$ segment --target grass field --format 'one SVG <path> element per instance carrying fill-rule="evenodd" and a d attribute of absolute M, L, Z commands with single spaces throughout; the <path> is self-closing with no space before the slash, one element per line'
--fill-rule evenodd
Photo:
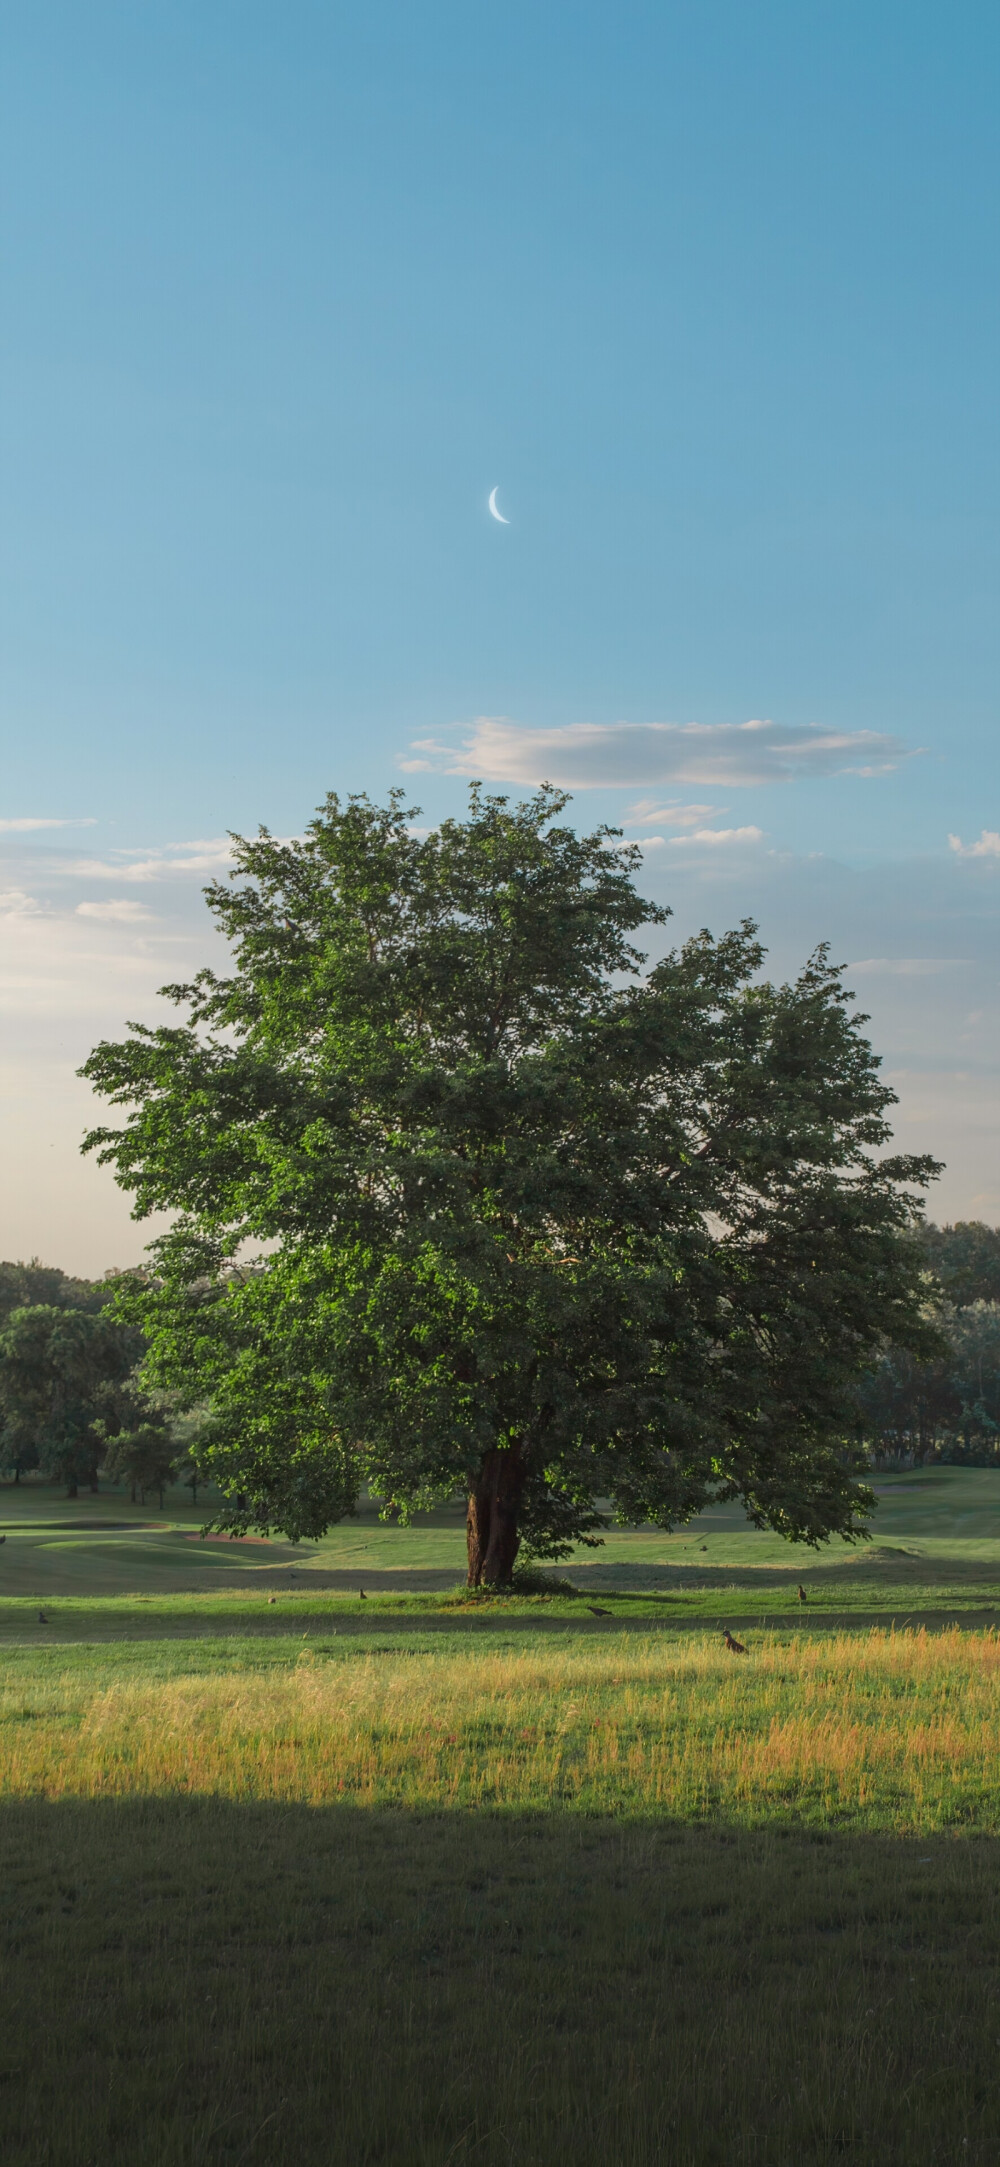
<path fill-rule="evenodd" d="M 168 1491 L 164 1510 L 132 1505 L 120 1491 L 69 1501 L 45 1487 L 6 1485 L 0 1493 L 0 1628 L 15 1617 L 9 1599 L 94 1605 L 119 1597 L 176 1598 L 169 1609 L 197 1609 L 183 1598 L 226 1595 L 232 1603 L 249 1597 L 248 1615 L 269 1595 L 303 1594 L 319 1609 L 356 1602 L 360 1584 L 369 1598 L 429 1610 L 464 1578 L 464 1528 L 458 1507 L 431 1515 L 409 1530 L 381 1525 L 371 1505 L 314 1544 L 201 1537 L 205 1509 Z M 586 1600 L 641 1598 L 646 1615 L 655 1614 L 654 1596 L 663 1597 L 672 1615 L 715 1619 L 721 1596 L 739 1598 L 740 1615 L 777 1618 L 795 1606 L 799 1580 L 818 1609 L 835 1612 L 948 1609 L 1000 1611 L 1000 1471 L 933 1468 L 902 1476 L 876 1478 L 879 1507 L 869 1544 L 836 1544 L 816 1553 L 753 1530 L 735 1507 L 717 1508 L 678 1533 L 611 1530 L 600 1550 L 580 1550 L 564 1568 L 584 1598 L 566 1613 L 580 1615 Z"/>
<path fill-rule="evenodd" d="M 570 1596 L 468 1610 L 448 1600 L 456 1566 L 428 1568 L 433 1543 L 453 1545 L 454 1524 L 403 1532 L 360 1522 L 307 1555 L 298 1589 L 284 1554 L 188 1540 L 197 1522 L 175 1512 L 129 1516 L 119 1501 L 0 1495 L 0 2123 L 5 2167 L 815 2167 L 836 2161 L 981 2162 L 1000 2157 L 1000 1636 L 979 1617 L 1000 1605 L 1000 1479 L 945 1470 L 887 1486 L 876 1553 L 806 1561 L 716 1515 L 682 1539 L 617 1536 L 592 1617 Z M 752 1619 L 746 1658 L 727 1656 L 714 1621 Z M 352 1576 L 377 1557 L 384 1586 L 361 1604 Z M 411 1575 L 446 1571 L 441 1588 L 414 1587 Z"/>

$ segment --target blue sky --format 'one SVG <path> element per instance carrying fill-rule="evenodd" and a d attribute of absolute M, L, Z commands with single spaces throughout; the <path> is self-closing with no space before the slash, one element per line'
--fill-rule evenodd
<path fill-rule="evenodd" d="M 521 787 L 545 773 L 574 784 L 576 818 L 620 818 L 646 845 L 646 887 L 674 904 L 678 932 L 755 912 L 782 973 L 824 936 L 847 964 L 901 1098 L 899 1139 L 949 1160 L 934 1212 L 1000 1218 L 997 991 L 1000 335 L 999 15 L 988 5 L 852 4 L 463 5 L 159 0 L 79 6 L 10 0 L 0 101 L 4 305 L 0 368 L 3 822 L 87 822 L 87 827 L 1 825 L 8 1174 L 0 1247 L 94 1268 L 137 1256 L 141 1239 L 105 1178 L 75 1158 L 87 1106 L 72 1071 L 94 1038 L 155 1010 L 155 986 L 210 943 L 198 890 L 230 827 L 296 831 L 327 789 L 411 787 L 430 820 L 459 806 L 471 771 Z"/>

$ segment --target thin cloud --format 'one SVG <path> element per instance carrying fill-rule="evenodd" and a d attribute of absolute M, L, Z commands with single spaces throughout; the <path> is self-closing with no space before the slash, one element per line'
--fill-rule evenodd
<path fill-rule="evenodd" d="M 137 850 L 123 850 L 111 860 L 79 860 L 70 869 L 78 878 L 146 883 L 196 874 L 218 874 L 230 864 L 232 859 L 232 845 L 229 836 L 167 846 L 160 853 L 144 855 Z"/>
<path fill-rule="evenodd" d="M 547 781 L 564 788 L 659 786 L 664 785 L 742 787 L 846 773 L 870 776 L 890 772 L 908 753 L 899 739 L 870 731 L 844 732 L 813 726 L 788 726 L 758 719 L 739 724 L 574 724 L 545 729 L 526 728 L 504 717 L 480 717 L 458 749 L 431 738 L 413 741 L 413 757 L 400 762 L 406 772 L 428 770 L 532 786 Z"/>
<path fill-rule="evenodd" d="M 752 824 L 738 827 L 722 829 L 701 828 L 689 834 L 669 837 L 657 834 L 629 839 L 637 849 L 647 851 L 661 847 L 674 849 L 706 846 L 710 848 L 729 847 L 759 844 L 764 838 L 764 831 Z"/>
<path fill-rule="evenodd" d="M 727 808 L 716 806 L 709 803 L 693 804 L 669 803 L 663 806 L 653 799 L 636 801 L 623 818 L 623 825 L 627 828 L 633 825 L 656 821 L 666 825 L 687 828 L 701 826 Z"/>
<path fill-rule="evenodd" d="M 953 970 L 970 966 L 970 958 L 934 958 L 908 957 L 896 958 L 876 957 L 863 959 L 848 966 L 851 975 L 918 977 L 937 975 Z"/>
<path fill-rule="evenodd" d="M 745 825 L 739 827 L 723 829 L 699 829 L 690 834 L 672 837 L 669 846 L 674 849 L 689 848 L 695 846 L 728 847 L 744 844 L 756 844 L 764 840 L 764 831 L 755 825 Z"/>
<path fill-rule="evenodd" d="M 95 818 L 69 818 L 26 817 L 22 818 L 0 818 L 0 832 L 18 833 L 53 829 L 86 827 L 97 824 Z"/>
<path fill-rule="evenodd" d="M 133 899 L 117 898 L 104 901 L 85 901 L 76 906 L 76 915 L 96 921 L 131 924 L 151 921 L 153 914 Z"/>
<path fill-rule="evenodd" d="M 950 849 L 961 858 L 973 858 L 1000 857 L 1000 832 L 989 831 L 984 828 L 979 839 L 966 846 L 956 834 L 949 834 L 948 839 Z"/>

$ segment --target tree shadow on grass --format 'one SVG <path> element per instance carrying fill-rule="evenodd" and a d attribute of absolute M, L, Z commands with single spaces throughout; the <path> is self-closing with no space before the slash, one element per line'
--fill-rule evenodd
<path fill-rule="evenodd" d="M 429 1813 L 171 1799 L 5 1803 L 0 1810 L 3 1843 L 0 2068 L 7 2167 L 71 2167 L 138 2162 L 153 2167 L 546 2167 L 564 2159 L 579 2167 L 813 2167 L 835 2161 L 991 2163 L 1000 2149 L 997 2085 L 1000 1846 L 994 1838 L 865 1836 L 549 1814 Z"/>

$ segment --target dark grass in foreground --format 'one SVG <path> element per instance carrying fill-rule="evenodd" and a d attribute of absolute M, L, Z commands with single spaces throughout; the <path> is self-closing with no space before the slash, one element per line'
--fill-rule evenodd
<path fill-rule="evenodd" d="M 8 1800 L 0 1810 L 3 1851 L 0 2065 L 5 2167 L 211 2167 L 511 2167 L 655 2167 L 813 2167 L 816 2162 L 993 2163 L 999 2154 L 1000 1844 L 988 1837 L 836 1836 L 787 1828 L 692 1827 L 646 1817 L 626 1824 L 571 1813 L 443 1814 L 160 1798 L 105 1801 Z"/>
<path fill-rule="evenodd" d="M 513 1649 L 504 1641 L 200 1643 L 10 1651 L 0 1713 L 0 2098 L 4 2167 L 460 2167 L 814 2167 L 847 2159 L 919 2167 L 1000 2157 L 1000 1647 L 992 1633 L 773 1638 L 737 1662 L 710 1639 L 616 1636 Z"/>

